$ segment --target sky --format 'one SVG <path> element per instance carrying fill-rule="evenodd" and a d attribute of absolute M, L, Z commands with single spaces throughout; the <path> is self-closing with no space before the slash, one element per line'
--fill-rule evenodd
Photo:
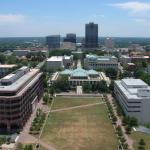
<path fill-rule="evenodd" d="M 44 36 L 56 34 L 59 34 L 63 36 L 67 33 L 75 33 L 79 36 L 84 36 L 85 32 L 85 24 L 89 22 L 94 22 L 99 24 L 99 36 L 114 37 L 150 37 L 150 0 L 103 0 L 0 0 L 0 37 L 23 37 Z"/>

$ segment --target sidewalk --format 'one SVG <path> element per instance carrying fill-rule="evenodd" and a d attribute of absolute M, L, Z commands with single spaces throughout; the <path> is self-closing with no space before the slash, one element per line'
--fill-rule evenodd
<path fill-rule="evenodd" d="M 122 121 L 120 117 L 118 116 L 117 111 L 113 104 L 113 100 L 112 102 L 113 98 L 111 94 L 108 94 L 107 97 L 113 109 L 115 116 L 116 114 L 117 120 L 117 126 L 121 126 L 124 136 L 128 144 L 130 149 L 133 150 L 134 150 L 133 145 L 133 140 L 126 134 L 126 130 L 125 129 L 123 125 L 122 127 Z"/>

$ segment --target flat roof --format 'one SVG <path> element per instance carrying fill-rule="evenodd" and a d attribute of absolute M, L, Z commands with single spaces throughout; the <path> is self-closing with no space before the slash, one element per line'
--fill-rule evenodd
<path fill-rule="evenodd" d="M 12 68 L 18 65 L 13 64 L 0 64 L 0 68 Z"/>
<path fill-rule="evenodd" d="M 16 75 L 17 74 L 10 74 L 2 78 L 3 79 L 6 80 L 4 79 L 9 79 Z"/>
<path fill-rule="evenodd" d="M 123 82 L 128 86 L 148 86 L 145 82 L 139 79 L 133 79 L 129 78 L 131 79 L 122 79 Z"/>
<path fill-rule="evenodd" d="M 61 56 L 53 56 L 49 58 L 48 57 L 47 61 L 62 61 L 63 59 L 63 57 Z"/>
<path fill-rule="evenodd" d="M 142 97 L 139 96 L 139 90 L 144 90 L 144 91 L 148 90 L 149 92 L 150 88 L 146 83 L 139 79 L 123 79 L 121 80 L 115 81 L 115 83 L 124 94 L 128 99 L 143 99 L 143 97 Z M 148 97 L 144 97 L 145 98 L 146 98 L 150 99 L 150 96 L 146 96 Z"/>
<path fill-rule="evenodd" d="M 19 87 L 20 89 L 22 85 L 23 85 L 37 73 L 39 72 L 39 69 L 30 69 L 30 71 L 25 74 L 17 80 L 11 84 L 6 86 L 2 85 L 0 85 L 0 92 L 5 92 L 9 91 L 12 92 L 18 90 L 19 90 Z"/>

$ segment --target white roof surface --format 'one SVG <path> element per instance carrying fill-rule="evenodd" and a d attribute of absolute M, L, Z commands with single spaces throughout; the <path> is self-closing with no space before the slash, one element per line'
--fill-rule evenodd
<path fill-rule="evenodd" d="M 146 83 L 139 79 L 122 79 L 124 80 L 115 81 L 115 83 L 124 94 L 128 99 L 143 99 L 143 97 L 140 97 L 139 94 L 139 90 L 143 90 L 144 91 L 148 90 L 149 92 L 150 88 Z M 148 96 L 144 98 L 149 98 L 150 100 L 150 96 Z"/>
<path fill-rule="evenodd" d="M 0 68 L 12 68 L 16 66 L 15 64 L 0 64 Z"/>
<path fill-rule="evenodd" d="M 140 87 L 138 86 L 144 87 L 142 86 L 147 87 L 148 86 L 145 82 L 139 79 L 122 79 L 123 82 L 128 86 L 133 86 L 138 87 L 136 86 Z"/>
<path fill-rule="evenodd" d="M 61 56 L 53 56 L 48 59 L 46 60 L 49 61 L 62 61 L 63 59 L 63 57 Z"/>

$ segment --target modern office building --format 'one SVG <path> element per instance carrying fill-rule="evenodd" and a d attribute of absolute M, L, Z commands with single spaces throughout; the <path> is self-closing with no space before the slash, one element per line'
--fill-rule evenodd
<path fill-rule="evenodd" d="M 47 69 L 48 70 L 52 70 L 50 69 L 54 70 L 66 68 L 69 68 L 73 63 L 73 55 L 69 56 L 53 56 L 47 59 L 46 63 Z"/>
<path fill-rule="evenodd" d="M 53 49 L 60 48 L 60 35 L 50 35 L 52 36 L 47 36 L 46 38 L 46 42 L 48 46 L 49 49 L 55 48 Z"/>
<path fill-rule="evenodd" d="M 30 69 L 27 67 L 23 67 L 6 76 L 0 80 L 0 128 L 4 130 L 4 129 L 10 132 L 11 131 L 21 130 L 29 118 L 31 114 L 36 107 L 37 104 L 42 97 L 43 93 L 43 76 L 39 69 Z"/>
<path fill-rule="evenodd" d="M 17 66 L 14 64 L 0 64 L 0 78 L 1 78 L 7 75 L 13 71 L 13 69 Z"/>
<path fill-rule="evenodd" d="M 93 69 L 97 70 L 98 69 L 102 69 L 113 68 L 117 70 L 118 68 L 118 59 L 114 56 L 100 56 L 88 54 L 84 60 L 84 67 L 87 69 Z"/>
<path fill-rule="evenodd" d="M 90 23 L 88 24 L 86 24 L 85 27 L 85 47 L 88 48 L 94 48 L 98 47 L 98 24 Z"/>
<path fill-rule="evenodd" d="M 118 101 L 120 104 L 124 112 L 127 116 L 134 117 L 138 119 L 139 123 L 143 124 L 148 123 L 150 122 L 150 88 L 146 83 L 139 79 L 123 79 L 120 81 L 115 81 L 114 92 Z"/>
<path fill-rule="evenodd" d="M 76 34 L 72 33 L 69 33 L 69 35 L 68 33 L 64 39 L 64 42 L 67 42 L 76 43 Z"/>

